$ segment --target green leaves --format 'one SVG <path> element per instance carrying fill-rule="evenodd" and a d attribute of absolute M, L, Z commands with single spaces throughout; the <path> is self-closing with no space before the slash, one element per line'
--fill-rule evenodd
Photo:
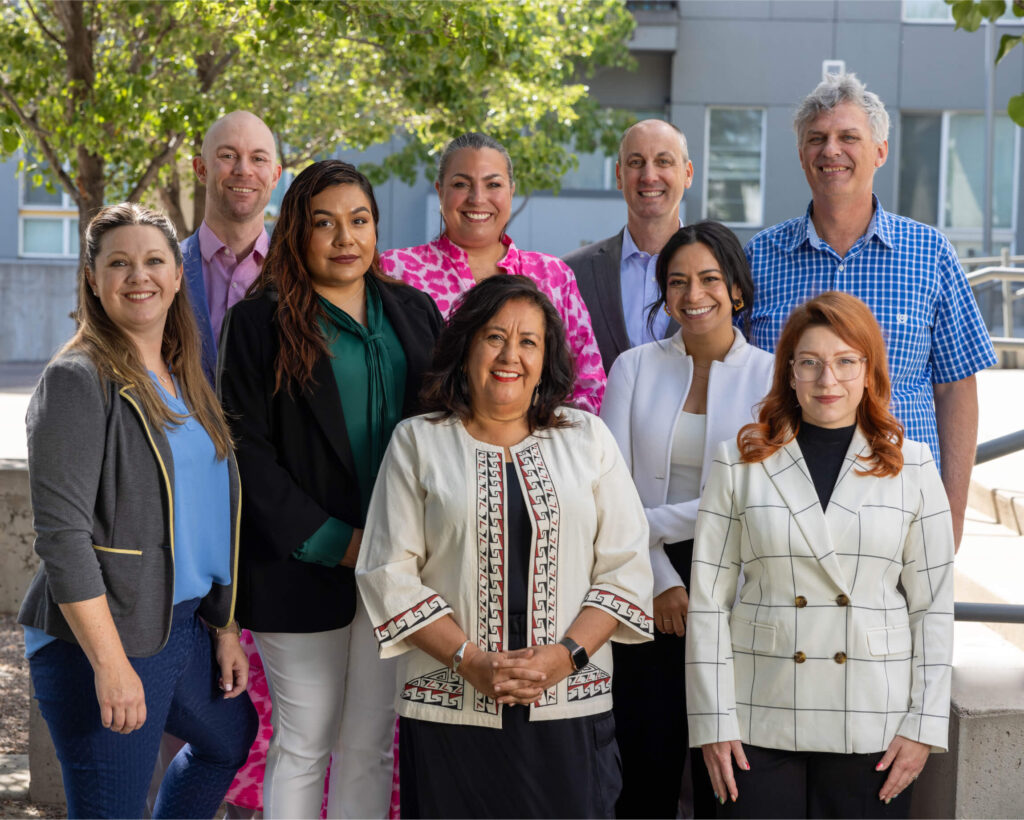
<path fill-rule="evenodd" d="M 1008 113 L 1012 120 L 1020 126 L 1024 128 L 1024 93 L 1011 97 L 1007 109 Z"/>
<path fill-rule="evenodd" d="M 0 75 L 0 152 L 8 156 L 22 145 L 70 170 L 60 183 L 74 196 L 87 188 L 93 200 L 116 201 L 130 194 L 143 196 L 174 175 L 190 180 L 188 160 L 209 124 L 229 110 L 250 109 L 268 122 L 282 146 L 282 162 L 294 171 L 338 148 L 358 150 L 389 141 L 396 148 L 371 169 L 377 182 L 392 174 L 410 182 L 422 169 L 432 176 L 435 157 L 447 140 L 466 130 L 484 130 L 505 143 L 515 159 L 519 192 L 557 187 L 561 173 L 576 161 L 567 147 L 578 134 L 577 144 L 613 146 L 624 124 L 588 100 L 585 81 L 598 67 L 631 64 L 626 45 L 634 23 L 621 0 L 402 0 L 341 0 L 327 3 L 302 0 L 101 0 L 80 6 L 82 22 L 74 50 L 54 42 L 48 31 L 67 39 L 63 21 L 74 15 L 54 13 L 70 0 L 34 4 L 38 22 L 23 3 L 0 3 L 0 48 L 6 57 Z M 153 174 L 152 162 L 178 140 L 182 143 Z M 69 67 L 86 65 L 90 68 L 69 82 Z"/>
<path fill-rule="evenodd" d="M 1005 0 L 945 0 L 952 8 L 952 12 L 957 28 L 962 28 L 968 31 L 976 31 L 987 18 L 992 26 L 1007 13 L 1007 5 Z M 1002 34 L 994 63 L 999 64 L 1013 48 L 1024 41 L 1024 35 Z M 1024 93 L 1010 98 L 1007 109 L 1009 116 L 1019 125 L 1024 127 Z M 1012 0 L 1011 8 L 1015 17 L 1024 17 L 1024 0 Z"/>
<path fill-rule="evenodd" d="M 1012 48 L 1024 41 L 1024 36 L 1004 34 L 1001 38 L 1000 43 L 995 60 L 996 64 L 1000 62 Z"/>

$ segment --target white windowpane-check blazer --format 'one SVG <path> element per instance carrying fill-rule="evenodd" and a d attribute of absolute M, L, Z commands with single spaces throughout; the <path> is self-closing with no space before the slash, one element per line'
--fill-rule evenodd
<path fill-rule="evenodd" d="M 953 629 L 953 541 L 947 497 L 927 445 L 907 440 L 903 444 L 904 467 L 898 476 L 883 478 L 858 474 L 856 456 L 871 451 L 859 428 L 854 435 L 827 509 L 823 511 L 798 444 L 794 440 L 759 464 L 742 463 L 735 441 L 721 444 L 703 493 L 696 528 L 688 620 L 686 681 L 691 746 L 732 739 L 774 749 L 847 753 L 871 753 L 885 750 L 896 734 L 945 750 L 947 741 Z M 742 565 L 744 582 L 737 600 L 736 591 Z"/>

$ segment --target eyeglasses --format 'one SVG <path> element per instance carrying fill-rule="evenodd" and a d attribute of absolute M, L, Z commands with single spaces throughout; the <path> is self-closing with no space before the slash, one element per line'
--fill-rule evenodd
<path fill-rule="evenodd" d="M 824 361 L 813 358 L 790 359 L 794 375 L 798 381 L 807 382 L 817 381 L 822 375 L 826 366 L 829 367 L 836 380 L 841 382 L 850 381 L 856 379 L 861 375 L 866 357 L 841 356 L 829 361 Z"/>

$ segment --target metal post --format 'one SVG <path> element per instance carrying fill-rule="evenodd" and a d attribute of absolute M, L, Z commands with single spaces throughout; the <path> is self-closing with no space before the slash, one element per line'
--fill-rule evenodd
<path fill-rule="evenodd" d="M 993 211 L 994 123 L 995 77 L 995 45 L 996 27 L 993 22 L 988 21 L 984 24 L 985 30 L 986 104 L 985 109 L 985 152 L 983 216 L 982 256 L 992 256 Z"/>

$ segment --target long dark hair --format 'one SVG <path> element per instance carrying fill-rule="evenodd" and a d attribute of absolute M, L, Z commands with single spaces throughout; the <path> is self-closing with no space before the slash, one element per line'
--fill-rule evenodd
<path fill-rule="evenodd" d="M 300 390 L 313 383 L 312 370 L 319 356 L 327 354 L 327 345 L 319 327 L 319 321 L 326 313 L 318 301 L 311 274 L 306 267 L 305 259 L 312 232 L 311 200 L 325 189 L 339 185 L 357 185 L 369 200 L 375 231 L 379 237 L 379 210 L 370 181 L 351 164 L 338 160 L 325 160 L 311 164 L 294 179 L 284 196 L 262 271 L 248 292 L 251 297 L 269 289 L 276 290 L 278 296 L 277 319 L 280 348 L 275 366 L 275 393 L 284 386 L 290 391 L 295 384 Z M 378 252 L 376 248 L 368 272 L 382 281 L 395 282 L 381 272 Z"/>
<path fill-rule="evenodd" d="M 733 286 L 737 285 L 740 289 L 744 307 L 733 311 L 734 315 L 744 313 L 744 323 L 749 322 L 749 311 L 754 299 L 754 285 L 749 265 L 739 240 L 730 229 L 716 221 L 705 220 L 700 222 L 685 226 L 676 231 L 661 250 L 657 259 L 655 276 L 659 287 L 659 298 L 648 311 L 648 328 L 653 330 L 655 318 L 666 302 L 667 282 L 671 260 L 679 249 L 685 246 L 699 243 L 705 245 L 716 259 L 724 277 L 727 290 L 731 295 Z"/>
<path fill-rule="evenodd" d="M 82 351 L 90 358 L 103 378 L 114 383 L 133 387 L 148 420 L 162 430 L 182 424 L 185 417 L 170 410 L 158 393 L 131 339 L 110 319 L 89 283 L 88 274 L 94 273 L 103 238 L 113 230 L 126 226 L 154 227 L 161 232 L 173 257 L 176 269 L 181 269 L 182 255 L 173 225 L 164 214 L 128 201 L 103 208 L 89 223 L 85 236 L 85 265 L 79 273 L 77 309 L 75 313 L 78 329 L 57 355 L 72 350 Z M 184 402 L 192 415 L 209 434 L 219 459 L 226 458 L 231 448 L 231 438 L 221 407 L 204 374 L 201 355 L 201 341 L 185 285 L 174 295 L 165 320 L 161 345 L 161 355 L 177 379 Z"/>
<path fill-rule="evenodd" d="M 477 333 L 509 301 L 520 300 L 536 306 L 543 312 L 545 322 L 543 367 L 535 398 L 527 413 L 527 420 L 530 431 L 547 428 L 568 426 L 572 423 L 557 410 L 564 403 L 575 382 L 575 364 L 566 344 L 564 328 L 557 311 L 532 280 L 522 275 L 498 274 L 485 279 L 462 296 L 436 344 L 431 372 L 426 378 L 421 395 L 421 405 L 425 411 L 439 413 L 437 421 L 456 416 L 465 423 L 473 414 L 464 367 Z"/>

